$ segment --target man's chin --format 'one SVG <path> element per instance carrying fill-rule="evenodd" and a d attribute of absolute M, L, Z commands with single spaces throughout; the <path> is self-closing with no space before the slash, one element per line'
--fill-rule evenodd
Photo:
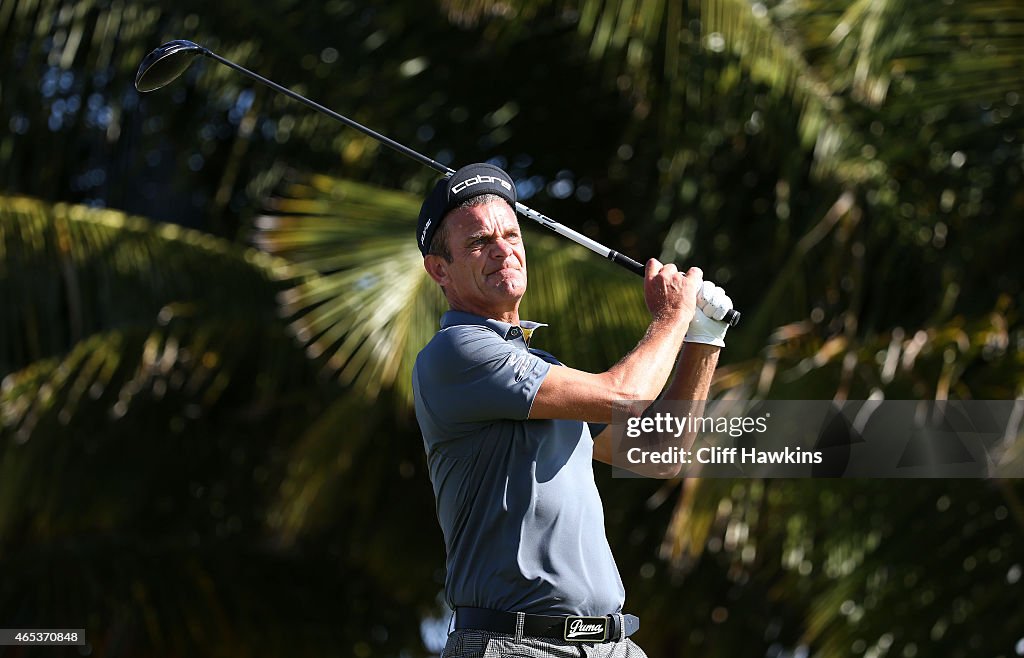
<path fill-rule="evenodd" d="M 525 293 L 527 281 L 526 273 L 520 270 L 501 270 L 490 275 L 489 277 L 496 288 L 500 289 L 507 294 L 520 296 Z"/>

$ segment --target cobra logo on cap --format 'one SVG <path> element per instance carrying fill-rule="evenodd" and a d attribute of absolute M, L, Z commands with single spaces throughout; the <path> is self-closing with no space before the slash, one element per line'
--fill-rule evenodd
<path fill-rule="evenodd" d="M 457 194 L 471 186 L 487 183 L 497 183 L 507 190 L 512 191 L 512 187 L 510 183 L 502 178 L 493 176 L 481 175 L 476 175 L 467 179 L 452 186 L 451 190 L 452 194 Z"/>
<path fill-rule="evenodd" d="M 426 235 L 432 222 L 432 219 L 428 219 L 424 226 L 422 231 L 420 235 L 420 244 L 423 245 L 425 244 Z"/>

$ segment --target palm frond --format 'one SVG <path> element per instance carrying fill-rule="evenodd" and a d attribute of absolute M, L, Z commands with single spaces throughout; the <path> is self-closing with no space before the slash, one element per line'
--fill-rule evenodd
<path fill-rule="evenodd" d="M 273 513 L 290 449 L 339 389 L 317 381 L 307 359 L 278 319 L 274 295 L 284 286 L 316 276 L 279 259 L 197 233 L 113 212 L 3 197 L 1 292 L 9 299 L 23 288 L 64 291 L 51 306 L 5 306 L 6 351 L 15 363 L 26 359 L 19 347 L 35 316 L 73 317 L 60 298 L 77 298 L 82 338 L 59 333 L 38 352 L 48 355 L 4 376 L 0 390 L 0 568 L 10 576 L 0 588 L 0 611 L 33 627 L 56 615 L 88 620 L 90 646 L 104 655 L 174 655 L 207 651 L 310 655 L 346 639 L 360 652 L 368 638 L 355 627 L 339 634 L 322 631 L 340 616 L 359 616 L 350 599 L 377 602 L 364 611 L 385 634 L 372 642 L 397 649 L 417 642 L 411 601 L 433 597 L 430 577 L 412 593 L 397 586 L 379 560 L 347 553 L 341 571 L 336 550 L 304 548 L 293 532 L 284 543 Z M 298 639 L 294 628 L 316 626 Z M 387 621 L 376 608 L 397 611 Z M 393 471 L 388 452 L 381 463 Z M 359 510 L 358 499 L 345 502 Z"/>
<path fill-rule="evenodd" d="M 912 482 L 792 480 L 687 480 L 667 526 L 660 553 L 680 573 L 690 574 L 710 563 L 720 565 L 732 582 L 751 583 L 783 600 L 785 593 L 800 590 L 802 625 L 800 642 L 823 656 L 844 656 L 852 644 L 872 637 L 899 650 L 916 651 L 933 643 L 949 654 L 979 640 L 957 631 L 1007 605 L 1012 594 L 1004 585 L 1006 573 L 1015 570 L 1011 546 L 1016 546 L 1024 518 L 1019 512 L 1020 486 L 1011 481 L 996 484 L 980 480 Z M 890 333 L 848 340 L 820 335 L 811 321 L 778 328 L 761 357 L 732 365 L 716 373 L 716 394 L 738 398 L 815 399 L 823 391 L 834 391 L 838 399 L 1023 399 L 1024 391 L 1020 352 L 1010 345 L 1008 328 L 1019 325 L 1018 311 L 1004 298 L 988 315 L 967 322 L 962 316 L 940 317 L 919 330 L 895 329 Z M 914 538 L 942 526 L 943 544 L 923 556 Z M 1009 628 L 1019 623 L 1017 615 L 1008 625 L 994 628 L 993 647 L 1010 643 Z M 958 602 L 978 600 L 973 592 L 982 588 L 993 595 L 966 608 Z M 942 627 L 943 633 L 929 636 L 927 629 Z M 949 511 L 948 500 L 960 501 L 959 507 Z M 900 610 L 895 619 L 882 610 Z"/>
<path fill-rule="evenodd" d="M 1004 0 L 977 0 L 967 3 L 934 3 L 917 0 L 858 0 L 851 2 L 804 0 L 765 1 L 737 0 L 695 0 L 686 4 L 653 0 L 594 0 L 575 4 L 535 1 L 505 12 L 505 4 L 488 0 L 448 1 L 443 4 L 455 20 L 468 23 L 489 17 L 496 32 L 504 26 L 514 31 L 519 16 L 533 16 L 548 10 L 574 21 L 591 57 L 608 68 L 608 78 L 624 87 L 641 108 L 637 116 L 660 116 L 666 136 L 677 134 L 673 126 L 687 119 L 681 108 L 705 108 L 741 80 L 734 71 L 710 69 L 699 56 L 730 52 L 754 85 L 762 85 L 778 101 L 796 109 L 803 146 L 813 149 L 817 174 L 834 176 L 847 184 L 885 181 L 887 154 L 874 153 L 867 125 L 878 110 L 896 117 L 946 104 L 1005 105 L 1010 113 L 1024 82 L 1024 51 L 1019 47 L 1024 6 Z M 711 81 L 698 79 L 710 73 Z"/>
<path fill-rule="evenodd" d="M 29 365 L 7 373 L 0 388 L 0 529 L 23 528 L 48 536 L 69 524 L 105 527 L 131 517 L 153 500 L 149 493 L 160 469 L 181 456 L 181 441 L 188 437 L 200 443 L 263 420 L 269 429 L 288 418 L 282 409 L 303 404 L 302 391 L 310 392 L 309 363 L 289 338 L 276 314 L 274 295 L 284 280 L 294 280 L 295 267 L 264 254 L 174 226 L 161 226 L 115 212 L 5 197 L 0 198 L 0 234 L 5 268 L 0 274 L 0 292 L 6 300 L 2 346 L 7 370 L 22 362 Z M 80 497 L 74 489 L 56 490 L 34 475 L 42 471 L 59 473 L 70 481 L 91 475 L 114 483 L 95 497 Z M 144 438 L 173 439 L 154 446 Z M 165 418 L 167 423 L 152 427 L 152 418 Z M 135 477 L 114 477 L 112 473 L 132 473 Z"/>
<path fill-rule="evenodd" d="M 879 642 L 895 652 L 933 651 L 948 654 L 968 651 L 970 646 L 1010 647 L 1022 617 L 1006 578 L 1018 579 L 1021 529 L 1007 502 L 1020 496 L 1020 485 L 1008 481 L 1004 487 L 979 480 L 942 481 L 798 480 L 742 481 L 702 480 L 677 512 L 673 527 L 680 531 L 683 523 L 701 532 L 708 530 L 707 551 L 684 562 L 687 572 L 713 563 L 727 573 L 730 582 L 763 592 L 774 601 L 799 599 L 803 602 L 787 613 L 803 617 L 801 634 L 791 646 L 812 647 L 814 655 L 826 657 L 847 655 L 859 642 L 867 649 Z M 918 538 L 934 532 L 937 543 L 922 551 Z M 980 638 L 971 629 L 986 628 L 986 638 Z"/>
<path fill-rule="evenodd" d="M 929 105 L 939 98 L 955 102 L 992 103 L 1002 101 L 1007 93 L 1018 93 L 1022 82 L 1020 40 L 1024 10 L 1019 4 L 1000 0 L 977 0 L 966 3 L 932 3 L 895 0 L 872 2 L 865 0 L 834 4 L 825 9 L 820 2 L 793 0 L 779 4 L 778 11 L 801 36 L 805 49 L 815 56 L 815 62 L 832 81 L 836 91 L 849 91 L 852 99 L 875 108 L 891 102 L 904 107 Z"/>
<path fill-rule="evenodd" d="M 882 171 L 879 163 L 860 157 L 860 151 L 865 141 L 860 129 L 846 113 L 839 88 L 808 62 L 793 33 L 775 22 L 765 5 L 744 0 L 702 0 L 700 16 L 705 47 L 720 51 L 726 49 L 738 57 L 739 64 L 750 76 L 752 82 L 766 86 L 777 99 L 787 99 L 797 110 L 800 138 L 805 147 L 812 147 L 818 175 L 839 174 L 848 184 L 877 178 Z"/>
<path fill-rule="evenodd" d="M 691 120 L 692 113 L 712 111 L 718 120 L 748 118 L 731 116 L 734 107 L 717 107 L 728 93 L 735 92 L 742 82 L 753 82 L 748 87 L 768 89 L 775 99 L 796 108 L 803 147 L 813 150 L 820 175 L 842 171 L 849 182 L 876 177 L 878 165 L 858 156 L 865 139 L 844 112 L 844 102 L 834 85 L 806 60 L 801 49 L 793 41 L 794 32 L 775 23 L 766 5 L 745 0 L 698 0 L 682 3 L 653 0 L 588 0 L 572 11 L 580 37 L 588 44 L 588 55 L 607 69 L 607 78 L 626 90 L 636 107 L 635 117 L 655 116 L 669 143 L 676 147 L 679 135 L 677 126 Z M 460 21 L 475 20 L 496 10 L 499 2 L 446 2 L 449 13 Z M 744 77 L 731 65 L 716 66 L 713 59 L 728 50 L 748 77 Z M 569 13 L 569 7 L 553 2 L 533 2 L 524 11 L 535 13 L 546 7 Z M 505 18 L 505 24 L 516 24 Z"/>
<path fill-rule="evenodd" d="M 427 277 L 412 235 L 421 199 L 409 194 L 321 176 L 292 181 L 267 205 L 275 212 L 257 218 L 254 242 L 268 252 L 320 272 L 320 276 L 281 293 L 282 313 L 289 318 L 291 330 L 311 355 L 342 380 L 375 397 L 384 387 L 396 386 L 407 403 L 411 398 L 411 371 L 416 355 L 437 329 L 437 321 L 446 306 L 436 285 Z M 527 235 L 531 286 L 523 304 L 523 314 L 552 324 L 551 338 L 539 331 L 536 341 L 576 367 L 605 368 L 638 340 L 646 324 L 640 282 L 580 248 L 548 235 Z M 599 337 L 583 344 L 577 336 Z M 589 309 L 584 316 L 573 311 L 581 307 Z"/>
<path fill-rule="evenodd" d="M 351 394 L 338 399 L 291 445 L 283 471 L 285 475 L 268 506 L 267 525 L 279 546 L 292 547 L 336 541 L 350 559 L 359 563 L 362 570 L 396 598 L 424 605 L 434 600 L 438 587 L 430 572 L 443 560 L 443 544 L 422 540 L 434 535 L 434 504 L 425 475 L 422 444 L 414 430 L 411 412 L 394 413 L 403 403 L 397 390 L 382 391 L 376 404 L 367 405 L 365 397 Z M 398 523 L 381 523 L 382 510 L 396 510 Z M 404 550 L 416 545 L 416 551 Z"/>
<path fill-rule="evenodd" d="M 115 328 L 149 327 L 158 321 L 161 311 L 170 304 L 199 302 L 211 308 L 243 314 L 260 314 L 263 319 L 274 319 L 273 292 L 304 273 L 290 264 L 253 249 L 247 250 L 209 235 L 172 225 L 159 225 L 117 211 L 62 204 L 53 205 L 27 197 L 0 197 L 0 252 L 4 257 L 0 268 L 0 299 L 4 300 L 0 346 L 0 377 L 37 360 L 65 353 L 79 341 L 95 333 Z"/>

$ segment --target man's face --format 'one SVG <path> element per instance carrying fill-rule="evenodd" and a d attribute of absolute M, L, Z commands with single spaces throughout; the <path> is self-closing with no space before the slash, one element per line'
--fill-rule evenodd
<path fill-rule="evenodd" d="M 526 256 L 519 225 L 515 214 L 507 203 L 499 201 L 453 210 L 445 219 L 451 263 L 438 256 L 426 256 L 425 263 L 428 272 L 444 289 L 449 302 L 453 308 L 496 319 L 518 321 L 518 306 L 527 286 Z"/>

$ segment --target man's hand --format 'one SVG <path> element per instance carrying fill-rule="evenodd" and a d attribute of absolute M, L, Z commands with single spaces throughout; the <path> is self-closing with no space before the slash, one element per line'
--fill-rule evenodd
<path fill-rule="evenodd" d="M 725 293 L 723 289 L 708 281 L 704 281 L 701 286 L 699 297 L 702 306 L 696 311 L 690 323 L 684 341 L 688 343 L 700 343 L 724 347 L 724 337 L 729 327 L 728 323 L 723 320 L 727 312 L 733 308 L 732 301 Z"/>
<path fill-rule="evenodd" d="M 679 272 L 674 264 L 664 265 L 657 260 L 652 258 L 646 262 L 644 288 L 645 301 L 654 320 L 661 320 L 684 324 L 689 324 L 697 308 L 697 294 L 703 282 L 702 271 L 698 268 L 692 267 L 684 274 Z"/>

